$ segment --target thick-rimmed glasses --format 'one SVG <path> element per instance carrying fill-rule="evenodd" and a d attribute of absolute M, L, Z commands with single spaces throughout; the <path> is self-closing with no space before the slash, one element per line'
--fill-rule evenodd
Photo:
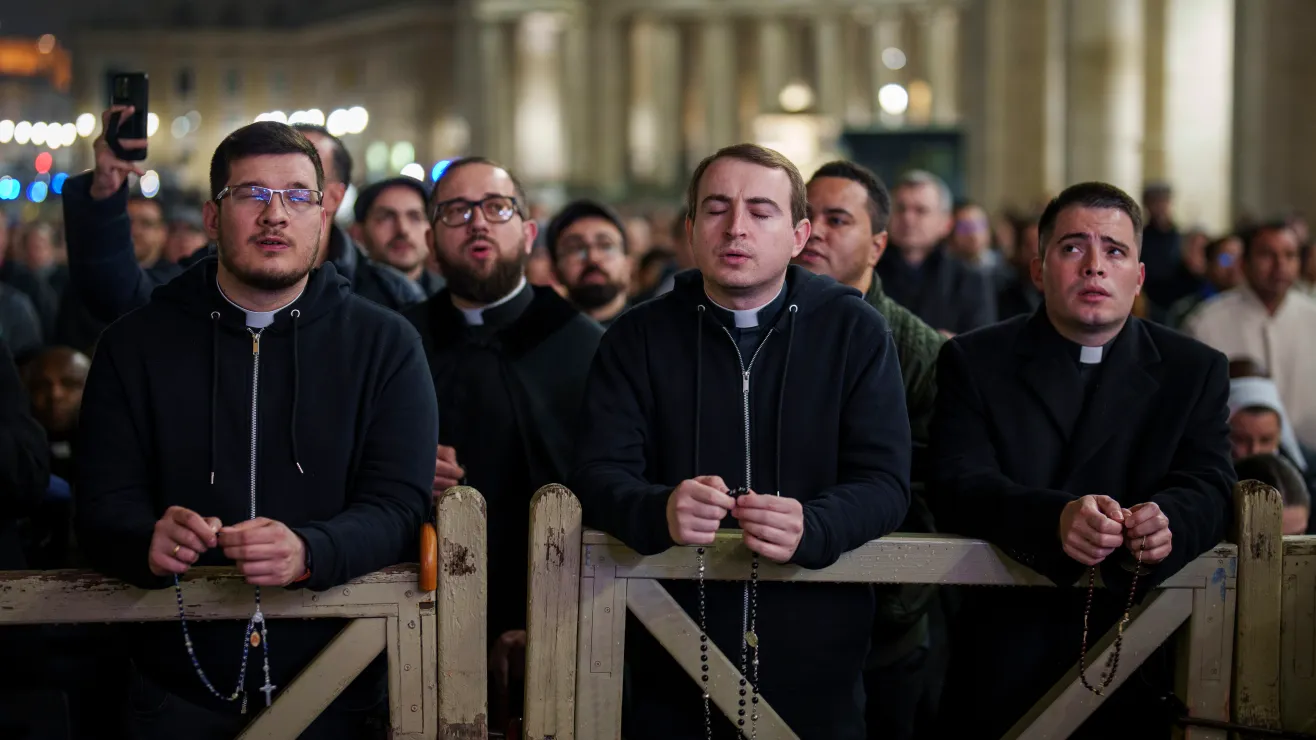
<path fill-rule="evenodd" d="M 299 213 L 310 211 L 321 204 L 323 196 L 322 191 L 302 188 L 282 189 L 275 189 L 252 185 L 226 186 L 215 198 L 216 203 L 227 197 L 238 207 L 265 209 L 277 193 L 288 212 Z"/>
<path fill-rule="evenodd" d="M 489 223 L 504 223 L 510 221 L 512 217 L 519 214 L 519 204 L 515 197 L 497 195 L 487 197 L 478 201 L 471 201 L 459 198 L 437 203 L 434 207 L 433 217 L 448 227 L 456 228 L 466 225 L 473 217 L 474 211 L 478 208 Z"/>

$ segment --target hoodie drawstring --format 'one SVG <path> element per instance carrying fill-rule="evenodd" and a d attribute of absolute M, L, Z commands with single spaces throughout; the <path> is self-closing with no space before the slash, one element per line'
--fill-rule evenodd
<path fill-rule="evenodd" d="M 786 353 L 783 365 L 777 410 L 776 439 L 776 458 L 775 463 L 777 495 L 781 496 L 781 446 L 783 426 L 782 420 L 789 365 L 798 309 L 797 304 L 791 304 L 788 309 L 790 317 L 787 339 Z"/>
<path fill-rule="evenodd" d="M 698 477 L 701 473 L 699 467 L 700 443 L 702 367 L 702 340 L 703 318 L 706 309 L 704 305 L 700 304 L 696 306 L 697 326 L 695 384 L 694 435 L 693 433 L 694 451 L 693 460 L 694 468 L 691 478 Z"/>
<path fill-rule="evenodd" d="M 212 380 L 210 412 L 210 485 L 214 485 L 214 479 L 216 440 L 216 421 L 219 366 L 219 326 L 220 312 L 213 311 L 209 314 L 212 321 Z"/>
<path fill-rule="evenodd" d="M 298 323 L 300 312 L 297 308 L 290 312 L 293 330 L 293 390 L 290 426 L 291 445 L 293 460 L 300 474 L 305 474 L 299 461 L 296 427 L 298 407 L 300 381 L 299 360 Z"/>

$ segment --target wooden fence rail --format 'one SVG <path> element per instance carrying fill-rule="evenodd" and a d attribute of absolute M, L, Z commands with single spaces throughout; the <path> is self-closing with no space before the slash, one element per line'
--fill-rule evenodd
<path fill-rule="evenodd" d="M 383 651 L 387 654 L 391 737 L 400 739 L 481 738 L 486 736 L 485 630 L 486 592 L 485 501 L 475 489 L 455 486 L 438 500 L 437 532 L 428 523 L 422 537 L 421 565 L 398 565 L 325 591 L 264 589 L 261 610 L 269 619 L 347 618 L 352 620 L 281 693 L 269 708 L 262 709 L 240 736 L 241 740 L 293 740 Z M 145 591 L 89 571 L 0 571 L 0 625 L 173 621 L 179 617 L 173 589 Z M 238 619 L 250 618 L 252 588 L 231 568 L 194 568 L 184 578 L 184 612 L 192 620 Z"/>
<path fill-rule="evenodd" d="M 1178 636 L 1177 692 L 1193 718 L 1279 728 L 1281 709 L 1285 728 L 1316 723 L 1316 658 L 1313 654 L 1313 599 L 1316 589 L 1316 538 L 1280 539 L 1280 499 L 1273 489 L 1249 480 L 1235 489 L 1238 546 L 1222 543 L 1167 579 L 1139 606 L 1126 630 L 1117 687 L 1160 645 Z M 532 502 L 524 738 L 535 740 L 599 740 L 620 738 L 623 661 L 627 609 L 697 682 L 700 665 L 693 650 L 699 628 L 656 581 L 698 577 L 693 547 L 675 547 L 654 556 L 642 556 L 602 533 L 582 529 L 580 504 L 568 489 L 553 484 L 538 490 Z M 761 562 L 759 579 L 804 582 L 916 583 L 1015 586 L 1053 586 L 1049 580 L 1009 558 L 986 542 L 951 536 L 895 534 L 866 544 L 821 571 Z M 1011 740 L 1067 737 L 1105 700 L 1081 688 L 1075 667 L 1007 733 Z M 737 532 L 723 532 L 706 551 L 706 579 L 744 580 L 751 559 Z M 715 646 L 710 654 L 710 694 L 715 705 L 734 722 L 739 671 Z M 761 704 L 757 735 L 764 739 L 797 737 L 766 704 Z M 1193 740 L 1227 740 L 1227 730 L 1189 725 L 1175 734 Z M 1113 629 L 1094 646 L 1090 664 L 1103 665 L 1116 637 Z M 1292 560 L 1294 577 L 1279 578 Z M 1281 652 L 1280 610 L 1286 615 Z M 1281 671 L 1280 654 L 1291 664 Z"/>

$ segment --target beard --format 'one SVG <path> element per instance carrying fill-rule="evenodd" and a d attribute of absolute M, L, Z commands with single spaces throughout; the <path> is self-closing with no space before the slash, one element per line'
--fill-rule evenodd
<path fill-rule="evenodd" d="M 253 268 L 238 263 L 234 256 L 235 248 L 227 247 L 222 232 L 217 240 L 218 257 L 221 265 L 241 283 L 255 290 L 270 292 L 282 290 L 292 287 L 307 276 L 316 262 L 319 251 L 319 234 L 317 233 L 313 247 L 304 263 L 284 270 Z M 296 252 L 296 243 L 290 241 L 290 251 Z"/>
<path fill-rule="evenodd" d="M 570 301 L 583 311 L 588 311 L 603 307 L 615 299 L 621 293 L 622 288 L 619 284 L 612 282 L 605 283 L 580 283 L 568 289 L 568 296 Z"/>
<path fill-rule="evenodd" d="M 498 255 L 489 274 L 485 276 L 465 265 L 451 260 L 440 250 L 435 250 L 435 257 L 448 289 L 453 295 L 475 304 L 485 304 L 492 303 L 507 296 L 522 281 L 529 258 L 524 249 L 525 241 L 521 239 L 514 254 L 510 256 Z"/>

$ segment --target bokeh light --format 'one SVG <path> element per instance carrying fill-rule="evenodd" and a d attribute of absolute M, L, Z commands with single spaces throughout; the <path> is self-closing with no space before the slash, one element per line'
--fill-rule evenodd
<path fill-rule="evenodd" d="M 35 157 L 35 168 L 38 173 L 44 174 L 49 172 L 53 164 L 53 156 L 48 152 L 42 152 Z"/>
<path fill-rule="evenodd" d="M 423 166 L 416 162 L 412 162 L 401 168 L 400 175 L 423 181 L 425 174 Z"/>
<path fill-rule="evenodd" d="M 12 120 L 0 120 L 0 144 L 7 144 L 14 138 L 15 124 Z"/>
<path fill-rule="evenodd" d="M 147 170 L 140 180 L 139 185 L 141 191 L 144 196 L 148 198 L 152 198 L 156 196 L 160 189 L 160 179 L 158 174 L 153 170 Z"/>
<path fill-rule="evenodd" d="M 64 184 L 68 177 L 67 173 L 60 172 L 54 175 L 50 184 L 50 188 L 53 193 L 57 195 L 62 194 L 62 191 Z"/>
<path fill-rule="evenodd" d="M 48 187 L 45 182 L 35 181 L 29 185 L 27 193 L 28 199 L 34 203 L 40 203 L 44 201 L 48 194 Z"/>
<path fill-rule="evenodd" d="M 94 132 L 97 124 L 97 120 L 94 114 L 88 112 L 84 112 L 77 117 L 75 125 L 77 134 L 85 138 L 91 136 Z"/>
<path fill-rule="evenodd" d="M 27 145 L 31 139 L 32 125 L 29 121 L 20 121 L 15 127 L 13 135 L 13 141 L 20 145 Z"/>
<path fill-rule="evenodd" d="M 450 160 L 441 160 L 434 165 L 431 172 L 431 179 L 434 183 L 438 181 L 451 163 Z"/>
<path fill-rule="evenodd" d="M 893 115 L 902 115 L 909 106 L 909 95 L 906 89 L 898 84 L 891 83 L 883 86 L 879 89 L 878 96 L 879 105 L 884 112 Z"/>
<path fill-rule="evenodd" d="M 153 112 L 149 112 L 147 116 L 147 136 L 150 137 L 155 135 L 159 128 L 160 124 L 159 116 Z"/>

